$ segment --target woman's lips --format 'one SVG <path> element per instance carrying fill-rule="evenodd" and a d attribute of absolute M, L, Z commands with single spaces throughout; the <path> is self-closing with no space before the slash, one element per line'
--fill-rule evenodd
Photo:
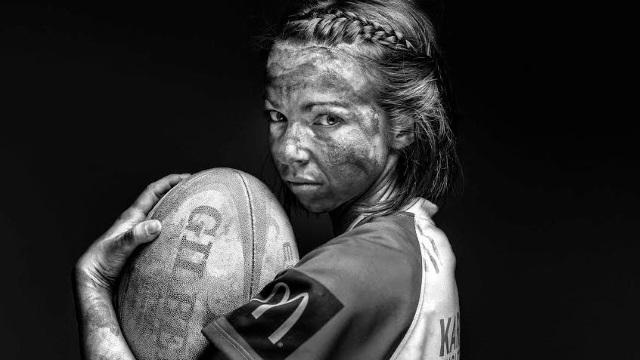
<path fill-rule="evenodd" d="M 320 187 L 321 185 L 320 183 L 306 182 L 296 182 L 286 181 L 293 192 L 304 192 L 313 191 Z"/>

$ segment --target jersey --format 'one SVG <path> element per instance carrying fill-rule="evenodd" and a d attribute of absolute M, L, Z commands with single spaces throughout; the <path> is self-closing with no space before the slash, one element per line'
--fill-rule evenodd
<path fill-rule="evenodd" d="M 408 208 L 391 215 L 356 219 L 346 232 L 322 245 L 306 255 L 293 268 L 283 271 L 254 298 L 239 308 L 210 322 L 202 331 L 216 349 L 230 359 L 428 359 L 458 360 L 460 348 L 460 320 L 457 289 L 454 275 L 455 259 L 448 240 L 430 218 L 438 208 L 426 200 L 419 198 Z"/>

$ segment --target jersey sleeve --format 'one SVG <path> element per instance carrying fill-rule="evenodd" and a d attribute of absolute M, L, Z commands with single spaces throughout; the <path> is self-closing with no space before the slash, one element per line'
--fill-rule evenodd
<path fill-rule="evenodd" d="M 285 359 L 306 342 L 339 313 L 345 306 L 322 284 L 301 272 L 291 269 L 282 273 L 262 290 L 258 296 L 226 316 L 219 318 L 204 328 L 203 333 L 216 347 L 231 359 Z M 325 345 L 331 341 L 325 337 Z"/>
<path fill-rule="evenodd" d="M 362 230 L 355 231 L 348 239 L 343 239 L 310 253 L 295 267 L 281 273 L 254 298 L 244 305 L 210 323 L 203 329 L 203 333 L 215 347 L 230 359 L 358 359 L 372 359 L 388 357 L 402 337 L 412 320 L 417 304 L 420 276 L 415 270 L 420 268 L 420 260 L 410 257 L 415 249 L 396 249 L 391 245 L 376 240 L 385 240 L 390 235 L 378 228 L 367 231 L 365 226 Z"/>

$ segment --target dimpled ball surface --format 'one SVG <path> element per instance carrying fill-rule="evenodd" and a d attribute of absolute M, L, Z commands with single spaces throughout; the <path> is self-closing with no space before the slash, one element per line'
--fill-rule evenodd
<path fill-rule="evenodd" d="M 216 168 L 198 173 L 176 185 L 161 199 L 148 215 L 148 219 L 159 219 L 162 223 L 162 232 L 156 240 L 138 250 L 130 260 L 120 281 L 117 298 L 117 311 L 122 330 L 129 345 L 137 359 L 198 359 L 208 343 L 200 331 L 208 322 L 246 303 L 281 271 L 296 264 L 298 253 L 289 220 L 277 200 L 264 184 L 252 176 L 237 170 L 225 168 Z"/>

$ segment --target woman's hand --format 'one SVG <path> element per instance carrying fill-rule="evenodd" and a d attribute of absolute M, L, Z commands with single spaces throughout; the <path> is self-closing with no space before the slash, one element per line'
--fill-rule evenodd
<path fill-rule="evenodd" d="M 145 221 L 147 214 L 159 200 L 170 188 L 189 176 L 188 174 L 167 176 L 149 185 L 130 208 L 126 210 L 108 231 L 94 242 L 76 263 L 74 274 L 76 307 L 84 359 L 124 359 L 135 360 L 120 330 L 112 302 L 112 294 L 114 286 L 127 259 L 138 245 L 154 240 L 160 232 L 160 222 L 156 220 Z"/>
<path fill-rule="evenodd" d="M 76 264 L 75 273 L 76 286 L 111 293 L 114 285 L 127 259 L 137 246 L 154 240 L 161 231 L 161 223 L 157 220 L 145 220 L 148 213 L 164 194 L 172 187 L 190 175 L 188 174 L 174 174 L 165 177 L 149 185 L 132 206 L 122 213 L 120 217 L 108 231 L 94 242 L 80 258 Z"/>

